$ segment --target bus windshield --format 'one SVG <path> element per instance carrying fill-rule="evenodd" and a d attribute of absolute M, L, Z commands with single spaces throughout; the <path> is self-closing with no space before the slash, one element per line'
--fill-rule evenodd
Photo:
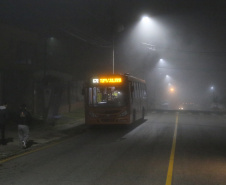
<path fill-rule="evenodd" d="M 109 107 L 118 107 L 125 106 L 126 104 L 125 88 L 121 87 L 113 86 L 109 87 L 90 87 L 89 90 L 89 106 L 102 107 L 104 106 Z"/>

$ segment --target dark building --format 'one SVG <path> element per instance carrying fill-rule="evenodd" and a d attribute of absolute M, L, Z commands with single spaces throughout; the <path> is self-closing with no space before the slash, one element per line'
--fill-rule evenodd
<path fill-rule="evenodd" d="M 66 63 L 58 55 L 67 55 L 61 50 L 57 51 L 58 46 L 55 39 L 41 36 L 39 34 L 12 26 L 0 24 L 0 99 L 8 102 L 11 111 L 15 111 L 21 103 L 26 103 L 31 112 L 36 116 L 46 119 L 65 112 L 69 112 L 82 107 L 83 98 L 81 94 L 82 82 L 81 80 L 70 74 L 65 71 L 61 63 Z M 65 41 L 63 47 L 70 45 Z M 73 57 L 65 57 L 66 61 Z"/>

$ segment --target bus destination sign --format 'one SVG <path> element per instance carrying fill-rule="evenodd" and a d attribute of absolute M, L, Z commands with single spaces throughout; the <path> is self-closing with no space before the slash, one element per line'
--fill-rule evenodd
<path fill-rule="evenodd" d="M 100 79 L 97 78 L 93 79 L 93 83 L 98 84 L 103 84 L 118 83 L 122 83 L 122 78 L 118 77 L 114 77 L 110 78 L 98 78 Z"/>

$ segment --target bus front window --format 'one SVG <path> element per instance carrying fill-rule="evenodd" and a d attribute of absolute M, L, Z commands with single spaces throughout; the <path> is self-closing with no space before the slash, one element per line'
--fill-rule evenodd
<path fill-rule="evenodd" d="M 126 102 L 125 90 L 121 87 L 93 87 L 92 90 L 92 95 L 90 95 L 89 96 L 90 99 L 92 97 L 93 102 L 89 105 L 96 106 L 112 106 L 116 107 L 125 106 Z M 91 94 L 91 92 L 89 93 Z"/>

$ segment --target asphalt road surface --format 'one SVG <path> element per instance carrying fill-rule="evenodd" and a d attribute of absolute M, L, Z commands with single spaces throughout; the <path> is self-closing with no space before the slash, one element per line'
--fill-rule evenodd
<path fill-rule="evenodd" d="M 226 185 L 226 116 L 222 115 L 182 112 L 157 112 L 149 114 L 144 122 L 140 122 L 130 127 L 120 126 L 105 126 L 90 128 L 83 132 L 68 139 L 32 153 L 17 157 L 9 161 L 0 164 L 0 184 L 3 185 L 101 185 L 204 185 Z"/>

